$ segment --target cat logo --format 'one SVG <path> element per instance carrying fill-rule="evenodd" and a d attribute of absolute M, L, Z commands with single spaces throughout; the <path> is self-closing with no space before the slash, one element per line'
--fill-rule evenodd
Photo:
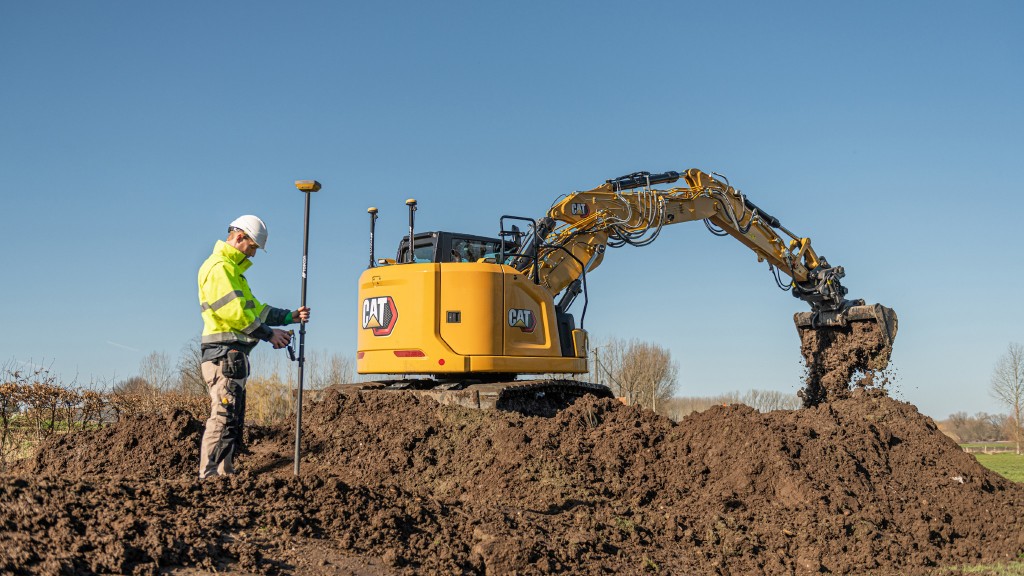
<path fill-rule="evenodd" d="M 394 328 L 398 318 L 398 311 L 393 299 L 389 296 L 366 298 L 362 305 L 362 329 L 371 329 L 375 336 L 386 336 L 390 335 Z"/>
<path fill-rule="evenodd" d="M 525 333 L 533 333 L 536 323 L 533 311 L 526 309 L 510 309 L 508 312 L 508 325 L 511 327 L 518 327 Z"/>
<path fill-rule="evenodd" d="M 589 206 L 585 203 L 571 203 L 571 215 L 585 216 L 589 215 L 590 211 Z"/>

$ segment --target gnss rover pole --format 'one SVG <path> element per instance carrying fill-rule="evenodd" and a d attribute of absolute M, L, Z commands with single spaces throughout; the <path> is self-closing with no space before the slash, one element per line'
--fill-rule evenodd
<path fill-rule="evenodd" d="M 314 180 L 301 180 L 295 182 L 296 188 L 305 194 L 304 229 L 300 307 L 306 307 L 308 249 L 309 233 L 310 198 L 312 192 L 319 191 L 321 187 L 320 183 Z M 302 414 L 304 353 L 304 343 L 306 328 L 306 322 L 300 322 L 299 337 L 297 402 L 296 428 L 294 462 L 294 474 L 298 477 L 300 469 L 300 446 Z"/>
<path fill-rule="evenodd" d="M 405 202 L 409 208 L 409 236 L 407 262 L 413 263 L 415 262 L 414 243 L 414 214 L 417 209 L 417 201 L 414 199 L 409 199 Z"/>

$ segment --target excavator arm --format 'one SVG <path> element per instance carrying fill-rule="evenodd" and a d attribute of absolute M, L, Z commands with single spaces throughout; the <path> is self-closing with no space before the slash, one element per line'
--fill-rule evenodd
<path fill-rule="evenodd" d="M 656 240 L 664 226 L 702 220 L 711 232 L 720 236 L 732 236 L 752 250 L 760 261 L 768 263 L 779 286 L 810 305 L 812 311 L 796 314 L 797 327 L 846 326 L 850 321 L 873 320 L 880 324 L 885 338 L 891 343 L 896 331 L 896 318 L 892 310 L 879 305 L 865 306 L 862 300 L 846 300 L 847 289 L 840 283 L 846 272 L 841 266 L 834 267 L 816 253 L 809 238 L 796 235 L 730 185 L 724 177 L 716 178 L 697 169 L 656 174 L 638 172 L 610 180 L 591 190 L 575 192 L 560 199 L 536 225 L 526 252 L 511 262 L 555 294 L 563 294 L 558 306 L 563 312 L 580 292 L 586 274 L 601 264 L 607 248 L 626 245 L 643 246 Z M 687 185 L 659 190 L 652 186 L 673 183 L 682 179 Z M 790 276 L 788 283 L 780 274 Z"/>

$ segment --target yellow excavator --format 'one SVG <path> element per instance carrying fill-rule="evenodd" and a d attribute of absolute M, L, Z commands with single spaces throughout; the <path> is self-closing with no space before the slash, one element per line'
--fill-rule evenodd
<path fill-rule="evenodd" d="M 370 207 L 370 263 L 359 279 L 359 318 L 357 370 L 360 374 L 390 375 L 376 381 L 348 385 L 349 390 L 403 390 L 431 396 L 441 402 L 480 408 L 496 408 L 548 415 L 582 394 L 612 396 L 605 386 L 551 376 L 588 373 L 588 338 L 583 326 L 588 275 L 601 264 L 608 248 L 652 244 L 667 225 L 701 220 L 714 235 L 734 237 L 753 251 L 759 262 L 767 262 L 777 285 L 810 305 L 810 311 L 795 314 L 798 329 L 830 330 L 859 322 L 874 322 L 889 345 L 897 332 L 897 318 L 890 308 L 847 299 L 842 266 L 832 266 L 812 248 L 810 238 L 798 236 L 732 186 L 725 177 L 692 169 L 681 172 L 638 172 L 612 179 L 593 189 L 566 194 L 540 220 L 507 215 L 500 218 L 497 238 L 438 231 L 415 233 L 416 200 L 408 200 L 409 227 L 394 259 L 374 258 L 374 232 L 379 210 Z M 579 328 L 569 310 L 581 294 L 584 301 Z M 687 185 L 658 190 L 655 186 L 681 181 Z"/>

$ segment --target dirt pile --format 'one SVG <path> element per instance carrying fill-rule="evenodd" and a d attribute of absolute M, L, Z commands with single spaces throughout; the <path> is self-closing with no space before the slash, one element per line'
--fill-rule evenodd
<path fill-rule="evenodd" d="M 881 326 L 876 322 L 858 321 L 844 327 L 818 329 L 800 328 L 801 352 L 805 362 L 805 387 L 797 393 L 802 397 L 805 407 L 817 406 L 823 402 L 848 398 L 851 392 L 851 386 L 864 388 L 883 383 L 884 378 L 876 382 L 876 376 L 887 368 L 892 351 L 891 342 L 886 340 Z"/>
<path fill-rule="evenodd" d="M 37 475 L 78 477 L 84 475 L 123 476 L 140 479 L 186 476 L 190 474 L 198 475 L 198 453 L 204 424 L 185 410 L 175 409 L 161 414 L 131 416 L 116 425 L 70 434 L 53 435 L 41 446 L 32 460 L 21 464 L 21 468 L 26 472 Z"/>
<path fill-rule="evenodd" d="M 0 534 L 0 573 L 69 573 L 155 574 L 160 567 L 190 565 L 216 570 L 228 561 L 240 570 L 274 573 L 298 560 L 297 545 L 310 539 L 330 539 L 338 546 L 354 554 L 372 550 L 390 558 L 389 564 L 406 563 L 400 554 L 417 554 L 417 569 L 435 572 L 464 569 L 436 542 L 459 539 L 434 519 L 444 512 L 435 504 L 389 489 L 352 488 L 335 479 L 312 477 L 293 479 L 245 476 L 202 483 L 169 479 L 146 481 L 86 479 L 7 479 L 0 487 L 0 501 L 4 502 L 4 530 Z"/>
<path fill-rule="evenodd" d="M 583 399 L 551 419 L 439 406 L 431 400 L 383 393 L 348 396 L 331 391 L 307 411 L 302 479 L 292 479 L 292 431 L 286 426 L 250 430 L 251 455 L 240 457 L 238 477 L 202 482 L 195 480 L 200 423 L 172 415 L 161 425 L 135 421 L 51 445 L 32 465 L 43 477 L 5 477 L 0 487 L 0 572 L 50 573 L 60 570 L 154 573 L 158 566 L 183 565 L 262 572 L 351 573 L 354 561 L 363 573 L 640 573 L 713 574 L 916 573 L 933 566 L 1013 558 L 1024 550 L 1024 488 L 983 469 L 913 407 L 873 390 L 856 390 L 847 398 L 807 409 L 760 414 L 746 407 L 718 407 L 678 423 L 609 400 Z M 147 451 L 125 449 L 134 437 Z M 187 465 L 160 465 L 181 458 Z"/>

